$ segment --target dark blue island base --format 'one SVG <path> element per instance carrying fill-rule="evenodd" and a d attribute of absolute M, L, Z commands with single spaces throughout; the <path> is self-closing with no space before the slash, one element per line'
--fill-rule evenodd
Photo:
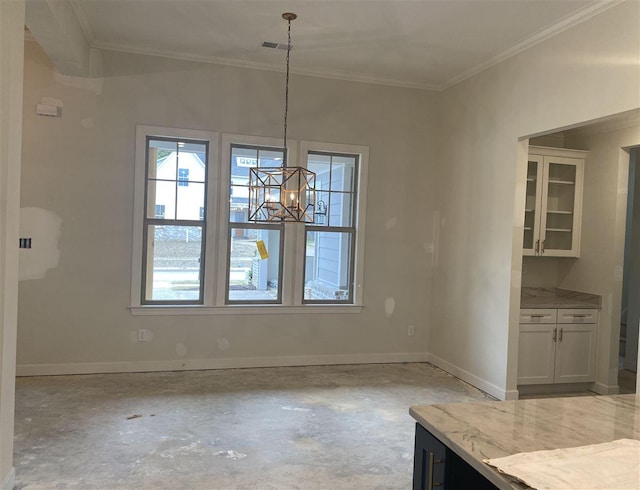
<path fill-rule="evenodd" d="M 413 490 L 493 490 L 498 488 L 472 467 L 453 451 L 416 422 L 414 462 L 413 483 Z"/>

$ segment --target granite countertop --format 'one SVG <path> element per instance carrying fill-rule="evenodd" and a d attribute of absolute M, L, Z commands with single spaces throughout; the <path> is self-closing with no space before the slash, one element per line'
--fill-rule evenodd
<path fill-rule="evenodd" d="M 521 287 L 521 309 L 542 308 L 592 308 L 601 309 L 601 296 L 595 294 L 556 288 Z"/>
<path fill-rule="evenodd" d="M 409 413 L 417 422 L 455 452 L 496 486 L 504 490 L 531 488 L 500 473 L 481 461 L 487 458 L 497 458 L 523 452 L 573 447 L 602 443 L 624 438 L 640 440 L 640 425 L 638 421 L 640 410 L 640 396 L 632 395 L 591 396 L 488 402 L 419 406 L 412 406 Z"/>

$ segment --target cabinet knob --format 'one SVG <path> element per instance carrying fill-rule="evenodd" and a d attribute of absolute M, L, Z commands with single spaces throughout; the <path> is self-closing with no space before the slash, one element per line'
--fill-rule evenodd
<path fill-rule="evenodd" d="M 556 342 L 557 340 L 557 329 L 558 331 L 557 326 L 555 329 L 554 327 L 553 334 L 553 342 Z"/>
<path fill-rule="evenodd" d="M 559 341 L 561 342 L 563 338 L 563 328 L 560 328 Z"/>

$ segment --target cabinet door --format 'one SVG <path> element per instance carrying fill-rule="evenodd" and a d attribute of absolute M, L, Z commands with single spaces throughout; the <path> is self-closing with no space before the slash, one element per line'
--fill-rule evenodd
<path fill-rule="evenodd" d="M 524 223 L 523 248 L 523 255 L 538 255 L 540 247 L 540 216 L 543 186 L 543 157 L 538 155 L 529 155 L 526 186 L 525 216 Z"/>
<path fill-rule="evenodd" d="M 518 365 L 518 375 L 517 382 L 519 385 L 536 384 L 549 384 L 554 382 L 555 345 L 556 327 L 554 324 L 542 324 L 538 325 L 528 324 L 521 324 L 519 330 Z"/>
<path fill-rule="evenodd" d="M 556 348 L 555 374 L 554 381 L 558 383 L 585 382 L 591 382 L 595 380 L 596 324 L 557 324 L 558 330 Z"/>
<path fill-rule="evenodd" d="M 540 254 L 546 256 L 579 257 L 579 252 L 583 173 L 584 161 L 580 159 L 560 157 L 544 156 L 544 183 L 542 199 L 540 246 Z"/>
<path fill-rule="evenodd" d="M 430 490 L 434 488 L 446 488 L 446 467 L 447 449 L 445 445 L 431 434 L 419 424 L 416 424 L 414 462 L 413 485 L 413 490 Z"/>

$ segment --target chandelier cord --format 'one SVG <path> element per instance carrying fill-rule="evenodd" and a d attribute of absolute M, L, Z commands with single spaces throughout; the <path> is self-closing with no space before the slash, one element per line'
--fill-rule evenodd
<path fill-rule="evenodd" d="M 283 167 L 287 168 L 287 122 L 288 116 L 289 94 L 289 68 L 290 62 L 291 40 L 291 21 L 292 20 L 288 19 L 288 42 L 287 46 L 286 69 L 285 101 L 284 124 L 284 150 Z"/>

